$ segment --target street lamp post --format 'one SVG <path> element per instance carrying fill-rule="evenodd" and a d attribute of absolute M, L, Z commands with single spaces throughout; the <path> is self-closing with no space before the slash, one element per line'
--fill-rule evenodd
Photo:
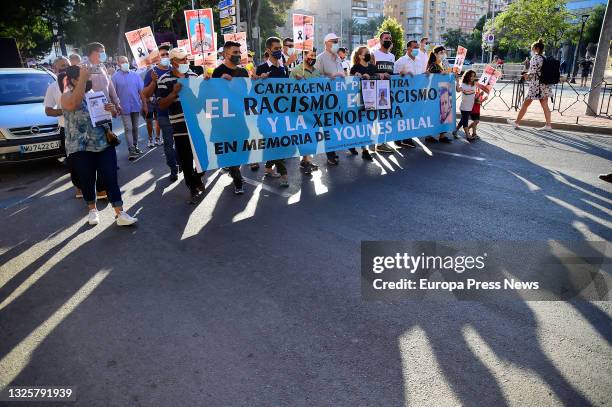
<path fill-rule="evenodd" d="M 577 60 L 582 39 L 583 35 L 583 31 L 585 26 L 586 21 L 587 21 L 589 17 L 588 13 L 581 16 L 581 18 L 582 22 L 579 39 L 577 46 L 575 50 L 573 61 L 572 79 L 571 79 L 570 83 L 575 84 L 576 82 L 575 78 L 576 79 L 578 68 Z"/>

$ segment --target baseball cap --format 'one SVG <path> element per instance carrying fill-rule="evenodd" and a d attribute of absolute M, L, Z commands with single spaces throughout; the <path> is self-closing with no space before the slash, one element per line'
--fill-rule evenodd
<path fill-rule="evenodd" d="M 169 58 L 172 59 L 177 59 L 181 60 L 187 57 L 188 55 L 186 50 L 182 48 L 176 48 L 172 49 L 169 54 Z"/>
<path fill-rule="evenodd" d="M 324 38 L 324 42 L 326 42 L 332 40 L 341 39 L 334 33 L 328 33 Z"/>

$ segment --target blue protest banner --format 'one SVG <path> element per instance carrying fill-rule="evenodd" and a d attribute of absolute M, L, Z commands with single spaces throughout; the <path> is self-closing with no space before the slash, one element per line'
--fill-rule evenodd
<path fill-rule="evenodd" d="M 179 94 L 191 140 L 197 166 L 200 171 L 242 164 L 334 151 L 415 137 L 422 137 L 452 131 L 455 125 L 455 78 L 450 73 L 409 77 L 392 77 L 390 89 L 391 110 L 365 110 L 362 105 L 359 78 L 351 77 L 332 80 L 326 78 L 303 80 L 281 79 L 252 80 L 237 77 L 232 80 L 192 78 L 179 80 L 183 85 Z"/>

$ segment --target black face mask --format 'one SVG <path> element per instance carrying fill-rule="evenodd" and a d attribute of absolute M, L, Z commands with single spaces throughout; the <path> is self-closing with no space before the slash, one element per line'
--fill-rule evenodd
<path fill-rule="evenodd" d="M 309 66 L 314 66 L 316 62 L 316 58 L 312 59 L 307 59 L 306 62 Z"/>
<path fill-rule="evenodd" d="M 364 61 L 366 62 L 370 62 L 371 60 L 371 56 L 368 52 L 368 54 L 365 54 L 364 57 Z"/>
<path fill-rule="evenodd" d="M 391 47 L 392 43 L 392 41 L 388 40 L 382 42 L 382 46 L 386 49 L 389 49 Z"/>
<path fill-rule="evenodd" d="M 230 60 L 234 65 L 238 65 L 239 64 L 241 60 L 241 56 L 239 55 L 232 55 L 231 57 L 230 55 Z"/>

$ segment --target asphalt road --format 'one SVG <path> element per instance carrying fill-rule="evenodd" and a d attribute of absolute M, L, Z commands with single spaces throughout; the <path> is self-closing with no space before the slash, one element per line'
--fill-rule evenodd
<path fill-rule="evenodd" d="M 612 306 L 605 302 L 526 302 L 518 299 L 501 303 L 410 301 L 391 303 L 362 301 L 360 291 L 360 244 L 361 240 L 611 240 L 612 185 L 599 180 L 597 174 L 612 171 L 612 137 L 593 134 L 545 133 L 512 130 L 508 126 L 482 124 L 480 142 L 430 146 L 432 156 L 421 150 L 402 151 L 367 164 L 359 157 L 342 156 L 339 167 L 328 168 L 320 156 L 321 171 L 309 178 L 299 173 L 296 160 L 289 161 L 291 187 L 282 190 L 275 180 L 262 180 L 263 173 L 242 169 L 247 181 L 245 196 L 234 196 L 230 177 L 217 171 L 207 175 L 207 195 L 198 207 L 186 204 L 187 191 L 181 181 L 170 185 L 161 147 L 152 150 L 136 162 L 128 163 L 124 142 L 119 153 L 120 179 L 127 209 L 140 219 L 135 228 L 118 228 L 113 223 L 111 207 L 104 207 L 98 227 L 87 227 L 85 203 L 74 198 L 68 175 L 60 163 L 48 162 L 0 168 L 0 385 L 76 385 L 79 406 L 312 406 L 481 405 L 485 406 L 612 405 Z"/>

